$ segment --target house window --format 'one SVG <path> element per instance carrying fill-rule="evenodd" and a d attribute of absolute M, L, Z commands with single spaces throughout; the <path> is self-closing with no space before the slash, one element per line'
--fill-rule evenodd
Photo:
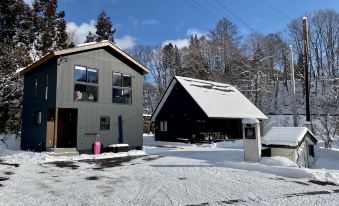
<path fill-rule="evenodd" d="M 33 124 L 36 125 L 41 125 L 42 119 L 42 112 L 40 111 L 36 112 L 34 112 L 33 117 Z"/>
<path fill-rule="evenodd" d="M 310 156 L 314 157 L 314 145 L 308 145 L 308 151 Z"/>
<path fill-rule="evenodd" d="M 74 93 L 74 100 L 77 101 L 84 101 L 97 102 L 98 96 L 98 71 L 97 69 L 89 68 L 81 66 L 75 66 L 74 76 L 75 80 Z"/>
<path fill-rule="evenodd" d="M 110 128 L 110 117 L 108 116 L 101 116 L 100 119 L 100 130 L 109 130 Z"/>
<path fill-rule="evenodd" d="M 38 79 L 36 76 L 34 83 L 34 90 L 33 101 L 35 104 L 37 100 L 38 90 Z"/>
<path fill-rule="evenodd" d="M 131 75 L 128 75 L 120 73 L 113 72 L 112 79 L 112 87 L 113 85 L 112 92 L 112 101 L 113 103 L 128 104 L 132 104 L 132 90 L 131 85 L 132 87 L 132 80 Z"/>
<path fill-rule="evenodd" d="M 48 74 L 46 74 L 45 81 L 45 100 L 49 99 L 48 98 Z"/>
<path fill-rule="evenodd" d="M 167 121 L 160 121 L 160 131 L 167 131 Z"/>

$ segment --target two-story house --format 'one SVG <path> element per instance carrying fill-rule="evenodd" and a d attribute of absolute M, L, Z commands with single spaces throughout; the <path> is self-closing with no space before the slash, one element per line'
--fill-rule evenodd
<path fill-rule="evenodd" d="M 142 147 L 143 143 L 142 137 L 143 125 L 143 76 L 149 70 L 109 41 L 101 41 L 103 42 L 85 44 L 72 48 L 52 52 L 22 70 L 20 74 L 24 76 L 24 88 L 22 122 L 21 149 L 28 150 L 42 151 L 51 148 L 75 148 L 80 152 L 90 151 L 98 133 L 101 143 L 106 147 L 111 144 L 123 143 L 129 145 L 130 149 Z"/>

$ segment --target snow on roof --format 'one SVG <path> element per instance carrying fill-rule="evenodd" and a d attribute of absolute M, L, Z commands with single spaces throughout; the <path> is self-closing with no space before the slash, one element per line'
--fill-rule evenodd
<path fill-rule="evenodd" d="M 209 118 L 245 118 L 264 119 L 268 118 L 253 104 L 238 90 L 234 87 L 227 84 L 184 77 L 177 76 L 175 77 L 178 81 L 192 97 L 206 114 Z"/>
<path fill-rule="evenodd" d="M 305 127 L 272 127 L 262 138 L 262 144 L 269 145 L 275 145 L 294 146 L 298 146 L 307 132 L 313 136 L 313 134 Z"/>

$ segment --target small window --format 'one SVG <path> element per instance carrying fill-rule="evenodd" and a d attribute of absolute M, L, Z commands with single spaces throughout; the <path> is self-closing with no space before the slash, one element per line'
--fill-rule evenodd
<path fill-rule="evenodd" d="M 167 131 L 167 121 L 161 121 L 160 124 L 160 131 Z"/>
<path fill-rule="evenodd" d="M 36 76 L 34 83 L 34 89 L 33 102 L 36 103 L 38 94 L 38 79 Z"/>
<path fill-rule="evenodd" d="M 48 100 L 48 74 L 46 74 L 45 81 L 45 100 Z"/>
<path fill-rule="evenodd" d="M 122 74 L 120 73 L 113 73 L 112 82 L 114 87 L 115 86 L 121 87 L 122 85 Z"/>
<path fill-rule="evenodd" d="M 131 87 L 131 75 L 123 75 L 122 85 L 123 84 L 122 86 L 125 87 Z"/>
<path fill-rule="evenodd" d="M 98 71 L 96 69 L 92 69 L 88 68 L 87 72 L 88 80 L 87 78 L 87 83 L 92 83 L 97 84 L 98 82 Z"/>
<path fill-rule="evenodd" d="M 86 82 L 87 78 L 86 69 L 86 67 L 79 66 L 75 66 L 75 81 L 82 82 Z"/>
<path fill-rule="evenodd" d="M 110 128 L 110 117 L 108 116 L 101 116 L 100 119 L 100 130 L 109 130 Z"/>
<path fill-rule="evenodd" d="M 314 145 L 308 145 L 308 151 L 310 156 L 314 157 Z"/>
<path fill-rule="evenodd" d="M 33 119 L 33 124 L 36 125 L 41 125 L 42 119 L 42 112 L 40 111 L 36 112 L 34 112 Z"/>

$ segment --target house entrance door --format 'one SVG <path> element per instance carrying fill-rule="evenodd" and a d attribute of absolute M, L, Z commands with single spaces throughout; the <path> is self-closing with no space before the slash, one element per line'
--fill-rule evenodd
<path fill-rule="evenodd" d="M 58 108 L 58 117 L 57 122 L 58 120 L 57 129 L 57 147 L 62 148 L 72 148 L 76 147 L 77 131 L 77 119 L 78 113 L 77 109 L 63 108 Z"/>

